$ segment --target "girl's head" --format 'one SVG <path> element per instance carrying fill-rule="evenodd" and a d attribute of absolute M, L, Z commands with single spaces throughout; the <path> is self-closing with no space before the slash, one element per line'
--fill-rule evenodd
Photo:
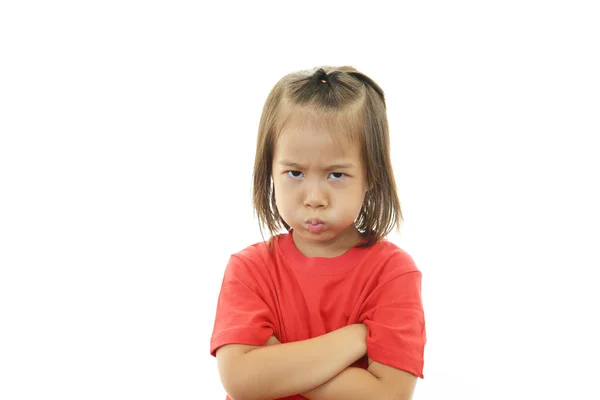
<path fill-rule="evenodd" d="M 259 127 L 254 172 L 253 203 L 261 225 L 266 227 L 273 236 L 282 226 L 306 240 L 314 242 L 329 242 L 344 235 L 360 233 L 367 237 L 366 245 L 372 244 L 399 226 L 402 216 L 389 154 L 389 136 L 384 93 L 373 80 L 351 67 L 322 67 L 309 71 L 301 71 L 285 75 L 272 89 L 265 103 Z"/>

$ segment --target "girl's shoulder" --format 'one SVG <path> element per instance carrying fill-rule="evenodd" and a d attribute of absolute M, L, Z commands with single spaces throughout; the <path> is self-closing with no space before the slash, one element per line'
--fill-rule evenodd
<path fill-rule="evenodd" d="M 274 250 L 278 240 L 282 238 L 286 234 L 279 234 L 272 237 L 265 241 L 260 241 L 252 244 L 234 253 L 233 256 L 245 258 L 252 258 L 261 257 L 267 255 Z"/>
<path fill-rule="evenodd" d="M 274 254 L 275 249 L 270 249 L 270 244 L 266 241 L 262 241 L 250 245 L 232 254 L 231 255 L 225 271 L 225 279 L 237 279 L 242 281 L 248 286 L 257 289 L 256 285 L 260 283 L 270 282 L 273 268 L 277 263 L 277 258 Z"/>
<path fill-rule="evenodd" d="M 374 257 L 381 263 L 383 268 L 394 271 L 396 273 L 403 273 L 417 271 L 419 270 L 412 256 L 405 250 L 398 245 L 384 238 L 373 244 L 370 254 L 371 261 Z"/>
<path fill-rule="evenodd" d="M 232 254 L 230 258 L 236 259 L 248 265 L 264 265 L 269 264 L 269 262 L 273 260 L 273 256 L 276 251 L 277 241 L 282 238 L 285 234 L 280 234 L 275 236 L 274 236 L 267 240 L 254 243 Z"/>

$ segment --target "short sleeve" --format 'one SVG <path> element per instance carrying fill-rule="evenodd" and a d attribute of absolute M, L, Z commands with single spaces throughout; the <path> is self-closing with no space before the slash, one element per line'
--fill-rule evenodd
<path fill-rule="evenodd" d="M 251 270 L 240 258 L 234 255 L 230 259 L 226 268 L 218 300 L 214 326 L 210 344 L 210 354 L 215 357 L 217 349 L 226 344 L 243 344 L 256 346 L 265 344 L 274 331 L 273 314 L 265 300 Z"/>
<path fill-rule="evenodd" d="M 368 326 L 367 341 L 367 354 L 372 360 L 410 373 L 423 379 L 424 353 L 424 347 L 426 343 L 426 335 L 424 314 L 421 297 L 421 272 L 414 267 L 376 288 L 365 304 L 359 320 Z"/>

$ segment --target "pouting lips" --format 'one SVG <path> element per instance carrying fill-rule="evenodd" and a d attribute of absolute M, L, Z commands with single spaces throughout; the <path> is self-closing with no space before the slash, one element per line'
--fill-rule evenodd
<path fill-rule="evenodd" d="M 306 221 L 305 224 L 307 230 L 313 233 L 317 233 L 321 231 L 322 230 L 324 226 L 324 222 L 320 220 L 316 219 L 313 219 Z"/>

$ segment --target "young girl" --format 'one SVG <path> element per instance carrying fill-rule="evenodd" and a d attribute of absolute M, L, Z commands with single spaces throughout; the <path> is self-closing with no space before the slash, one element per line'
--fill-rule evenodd
<path fill-rule="evenodd" d="M 426 341 L 424 314 L 421 299 L 421 274 L 410 255 L 384 238 L 402 219 L 389 153 L 389 139 L 384 92 L 371 78 L 350 67 L 323 67 L 310 71 L 296 72 L 283 77 L 270 92 L 265 104 L 259 127 L 254 172 L 254 206 L 261 224 L 272 234 L 268 242 L 260 242 L 232 255 L 226 268 L 219 297 L 210 351 L 217 359 L 220 377 L 229 399 L 411 399 L 418 377 L 423 378 L 424 348 Z M 277 234 L 282 225 L 287 233 Z"/>

